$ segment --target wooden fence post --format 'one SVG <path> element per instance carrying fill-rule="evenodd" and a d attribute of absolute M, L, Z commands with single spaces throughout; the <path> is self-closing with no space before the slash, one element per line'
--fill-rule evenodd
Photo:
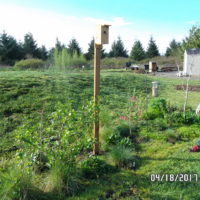
<path fill-rule="evenodd" d="M 94 115 L 95 119 L 94 126 L 94 137 L 95 141 L 93 149 L 93 154 L 95 155 L 99 154 L 100 149 L 99 146 L 99 100 L 98 98 L 100 90 L 100 67 L 101 51 L 102 45 L 96 44 L 94 44 L 94 101 L 95 111 Z"/>

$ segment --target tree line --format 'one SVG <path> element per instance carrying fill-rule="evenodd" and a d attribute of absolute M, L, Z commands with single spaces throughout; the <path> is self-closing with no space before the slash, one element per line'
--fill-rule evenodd
<path fill-rule="evenodd" d="M 74 55 L 74 52 L 78 56 L 83 56 L 87 60 L 92 60 L 94 53 L 94 39 L 92 39 L 88 45 L 88 49 L 86 53 L 83 52 L 78 42 L 75 38 L 72 38 L 67 45 L 61 43 L 57 37 L 56 41 L 55 46 L 48 51 L 44 45 L 38 47 L 37 43 L 34 39 L 33 35 L 30 33 L 25 33 L 23 42 L 19 41 L 19 43 L 13 36 L 9 35 L 4 31 L 0 36 L 0 63 L 12 65 L 18 60 L 30 58 L 38 58 L 43 60 L 52 59 L 56 51 L 60 52 L 65 51 L 70 55 Z M 119 37 L 111 44 L 111 49 L 108 53 L 102 48 L 101 53 L 102 58 L 109 57 L 129 57 L 136 61 L 142 60 L 146 58 L 152 58 L 160 55 L 157 45 L 152 36 L 150 38 L 146 52 L 144 49 L 140 40 L 135 41 L 130 52 L 130 56 L 128 53 L 121 38 Z M 182 42 L 177 42 L 174 38 L 170 43 L 165 52 L 165 56 L 180 56 L 186 48 L 200 48 L 200 26 L 193 26 L 189 32 L 189 36 L 185 38 Z"/>

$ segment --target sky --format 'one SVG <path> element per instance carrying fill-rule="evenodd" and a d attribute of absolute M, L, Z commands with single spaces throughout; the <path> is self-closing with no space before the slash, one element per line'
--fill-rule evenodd
<path fill-rule="evenodd" d="M 5 0 L 0 0 L 0 34 L 4 30 L 10 35 L 14 36 L 19 41 L 23 41 L 24 35 L 29 32 L 33 33 L 34 38 L 37 42 L 38 46 L 45 45 L 48 49 L 54 46 L 57 37 L 63 43 L 67 45 L 69 41 L 73 38 L 77 39 L 83 51 L 86 52 L 88 48 L 88 44 L 95 35 L 95 29 L 97 24 L 110 24 L 109 37 L 109 44 L 103 46 L 108 52 L 113 42 L 119 36 L 121 37 L 127 50 L 130 51 L 136 39 L 141 41 L 146 50 L 151 35 L 156 42 L 160 52 L 164 54 L 169 43 L 173 39 L 180 41 L 186 37 L 193 25 L 198 25 L 200 18 L 199 12 L 200 4 L 199 0 L 190 1 L 186 0 L 119 0 Z"/>

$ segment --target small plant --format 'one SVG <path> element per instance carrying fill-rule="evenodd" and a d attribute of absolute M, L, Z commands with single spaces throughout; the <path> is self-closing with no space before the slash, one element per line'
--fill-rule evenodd
<path fill-rule="evenodd" d="M 100 159 L 95 156 L 92 156 L 81 162 L 80 166 L 83 178 L 89 178 L 93 179 L 94 178 L 98 178 L 103 175 L 106 174 L 111 173 L 116 171 L 116 168 L 110 165 L 109 165 L 104 161 Z"/>
<path fill-rule="evenodd" d="M 164 136 L 166 141 L 170 143 L 175 144 L 176 142 L 177 141 L 181 139 L 179 134 L 172 129 L 168 129 L 164 132 L 165 136 Z"/>
<path fill-rule="evenodd" d="M 125 167 L 129 165 L 131 163 L 129 162 L 134 162 L 134 154 L 133 149 L 127 147 L 123 145 L 119 145 L 117 146 L 113 146 L 110 153 L 109 154 L 110 158 L 114 164 L 118 167 Z"/>
<path fill-rule="evenodd" d="M 54 163 L 45 181 L 45 192 L 52 192 L 52 191 L 56 194 L 61 197 L 66 195 L 71 195 L 78 191 L 80 188 L 79 179 L 77 175 L 76 162 L 73 160 L 61 160 L 57 159 Z"/>
<path fill-rule="evenodd" d="M 37 188 L 36 189 L 33 185 L 33 174 L 31 173 L 31 169 L 25 168 L 26 169 L 21 168 L 18 166 L 14 166 L 7 168 L 6 171 L 0 172 L 0 196 L 2 200 L 4 199 L 6 200 L 17 199 L 15 200 L 22 199 L 26 200 L 31 199 L 38 199 L 42 196 L 42 192 Z"/>
<path fill-rule="evenodd" d="M 167 129 L 168 125 L 166 120 L 162 118 L 157 118 L 153 121 L 153 125 L 156 130 L 162 131 L 166 129 Z"/>
<path fill-rule="evenodd" d="M 156 98 L 158 99 L 152 99 L 149 104 L 148 107 L 147 111 L 144 115 L 144 118 L 152 120 L 158 118 L 163 118 L 166 111 L 167 111 L 166 100 L 161 98 Z"/>
<path fill-rule="evenodd" d="M 179 134 L 181 138 L 181 140 L 186 141 L 188 141 L 195 138 L 200 136 L 200 131 L 199 126 L 194 126 L 186 127 L 188 126 L 184 126 L 182 127 L 181 127 L 176 130 Z"/>

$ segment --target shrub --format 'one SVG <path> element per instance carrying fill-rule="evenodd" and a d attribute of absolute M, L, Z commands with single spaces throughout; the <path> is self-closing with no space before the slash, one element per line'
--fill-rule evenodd
<path fill-rule="evenodd" d="M 179 124 L 179 123 L 191 125 L 192 124 L 199 123 L 200 121 L 200 116 L 195 114 L 195 112 L 193 111 L 187 111 L 185 115 L 184 116 L 184 112 L 180 110 L 181 111 L 176 111 L 171 113 L 170 115 L 169 113 L 169 118 L 168 116 L 170 122 L 176 123 Z"/>
<path fill-rule="evenodd" d="M 110 153 L 109 154 L 110 159 L 114 162 L 117 167 L 125 167 L 129 165 L 129 164 L 134 162 L 134 156 L 133 151 L 132 149 L 127 147 L 123 145 L 119 145 L 117 146 L 113 146 L 113 147 Z"/>
<path fill-rule="evenodd" d="M 175 142 L 181 139 L 179 134 L 172 129 L 167 129 L 165 132 L 165 136 L 164 136 L 166 141 L 174 144 Z"/>
<path fill-rule="evenodd" d="M 33 174 L 31 174 L 30 169 L 25 169 L 21 168 L 18 166 L 14 166 L 6 169 L 6 171 L 0 171 L 0 186 L 1 184 L 0 191 L 0 195 L 1 199 L 9 200 L 14 199 L 12 200 L 25 199 L 23 200 L 30 199 L 43 199 L 42 197 L 42 193 L 39 189 L 34 187 L 33 184 Z"/>
<path fill-rule="evenodd" d="M 154 120 L 153 123 L 154 129 L 161 131 L 165 130 L 166 128 L 167 130 L 168 125 L 166 120 L 162 118 L 158 118 Z"/>
<path fill-rule="evenodd" d="M 165 113 L 167 110 L 166 100 L 162 98 L 158 98 L 156 99 L 152 99 L 149 104 L 148 107 L 148 109 L 144 116 L 144 118 L 149 119 L 150 119 L 163 118 Z"/>
<path fill-rule="evenodd" d="M 125 63 L 131 60 L 128 58 L 105 58 L 101 60 L 102 65 L 101 63 L 102 68 L 108 68 L 108 69 L 112 68 L 116 69 L 117 68 L 121 68 L 125 67 Z"/>
<path fill-rule="evenodd" d="M 43 68 L 45 66 L 45 62 L 39 59 L 34 59 L 35 58 L 31 59 L 27 59 L 16 62 L 15 65 L 16 68 L 24 70 L 22 69 L 36 69 Z"/>
<path fill-rule="evenodd" d="M 95 156 L 92 156 L 86 159 L 87 160 L 82 161 L 80 165 L 81 169 L 82 176 L 85 178 L 91 178 L 91 179 L 100 177 L 102 175 L 117 171 L 116 170 L 116 168 L 110 165 L 109 165 L 104 161 L 100 159 Z"/>
<path fill-rule="evenodd" d="M 116 127 L 116 132 L 119 132 L 120 137 L 126 137 L 130 136 L 131 130 L 130 124 L 129 126 L 127 123 L 124 123 L 120 124 L 120 125 Z"/>
<path fill-rule="evenodd" d="M 78 191 L 80 188 L 79 180 L 77 175 L 77 171 L 76 164 L 74 161 L 70 160 L 66 161 L 67 160 L 61 160 L 59 159 L 54 162 L 54 163 L 45 181 L 46 185 L 45 186 L 45 191 L 48 192 L 52 192 L 52 191 L 59 196 L 66 195 L 71 195 Z"/>
<path fill-rule="evenodd" d="M 191 127 L 184 126 L 186 127 L 181 127 L 177 129 L 177 133 L 179 133 L 181 140 L 186 141 L 188 141 L 195 138 L 200 136 L 200 130 L 199 126 L 189 126 Z"/>

